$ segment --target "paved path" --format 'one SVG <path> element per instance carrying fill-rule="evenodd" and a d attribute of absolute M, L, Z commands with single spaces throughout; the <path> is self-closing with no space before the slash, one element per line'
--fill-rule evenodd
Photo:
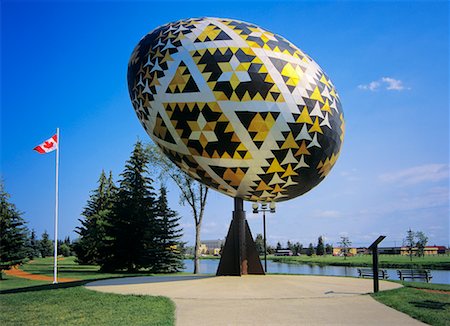
<path fill-rule="evenodd" d="M 272 275 L 260 276 L 253 275 L 240 277 L 182 276 L 145 277 L 126 278 L 98 281 L 87 284 L 88 288 L 93 290 L 125 294 L 136 294 L 159 295 L 171 298 L 176 303 L 176 315 L 177 325 L 326 325 L 425 325 L 408 316 L 377 302 L 366 294 L 372 291 L 372 280 L 340 277 L 289 275 Z M 387 290 L 402 286 L 396 283 L 380 281 L 380 290 Z"/>

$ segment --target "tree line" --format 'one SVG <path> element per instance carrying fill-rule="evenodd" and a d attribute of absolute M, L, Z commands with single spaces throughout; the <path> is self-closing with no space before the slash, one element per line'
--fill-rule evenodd
<path fill-rule="evenodd" d="M 100 266 L 102 271 L 109 271 L 125 270 L 131 272 L 143 269 L 153 272 L 163 273 L 180 271 L 183 267 L 181 248 L 184 246 L 181 241 L 182 231 L 179 222 L 180 217 L 168 205 L 166 188 L 162 183 L 156 195 L 153 185 L 154 181 L 149 175 L 149 154 L 139 140 L 135 146 L 130 158 L 126 163 L 117 187 L 113 181 L 112 173 L 107 177 L 103 170 L 100 175 L 97 188 L 93 191 L 82 214 L 83 218 L 79 219 L 81 226 L 77 227 L 76 231 L 79 236 L 73 247 L 77 260 L 81 264 L 95 264 Z"/>
<path fill-rule="evenodd" d="M 16 208 L 15 204 L 10 202 L 10 196 L 5 189 L 4 182 L 0 180 L 0 279 L 2 270 L 6 270 L 15 265 L 20 264 L 27 260 L 31 260 L 35 258 L 53 256 L 54 252 L 54 241 L 50 240 L 49 235 L 46 230 L 41 236 L 41 238 L 37 238 L 35 230 L 30 231 L 26 225 L 26 221 L 22 217 L 23 213 Z M 63 240 L 59 240 L 57 246 L 58 252 L 64 256 L 68 256 L 73 255 L 71 239 L 67 237 Z"/>
<path fill-rule="evenodd" d="M 319 235 L 317 244 L 315 247 L 312 242 L 306 248 L 299 242 L 295 242 L 287 241 L 286 245 L 282 244 L 281 242 L 277 242 L 276 246 L 267 245 L 267 254 L 275 254 L 277 250 L 286 249 L 290 250 L 294 256 L 302 254 L 305 254 L 309 256 L 316 255 L 325 255 L 333 253 L 333 246 L 330 244 L 324 244 L 323 237 Z M 262 255 L 264 254 L 264 242 L 262 234 L 257 234 L 255 241 L 256 247 L 259 254 Z"/>

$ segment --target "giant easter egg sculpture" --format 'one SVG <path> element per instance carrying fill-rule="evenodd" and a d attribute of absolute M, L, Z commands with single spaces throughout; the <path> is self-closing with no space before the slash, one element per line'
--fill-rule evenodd
<path fill-rule="evenodd" d="M 145 36 L 134 49 L 128 66 L 128 87 L 133 106 L 143 126 L 152 139 L 174 163 L 191 176 L 207 185 L 231 196 L 253 201 L 284 201 L 304 194 L 323 180 L 337 160 L 344 137 L 344 118 L 339 97 L 332 82 L 322 70 L 310 57 L 284 38 L 252 24 L 234 20 L 214 18 L 201 18 L 177 21 L 157 28 Z"/>

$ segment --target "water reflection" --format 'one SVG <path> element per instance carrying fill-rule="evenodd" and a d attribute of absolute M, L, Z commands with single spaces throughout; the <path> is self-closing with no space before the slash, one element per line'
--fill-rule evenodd
<path fill-rule="evenodd" d="M 358 275 L 357 268 L 355 267 L 320 265 L 294 264 L 279 263 L 268 260 L 267 262 L 268 268 L 268 273 L 276 273 L 316 275 L 341 276 L 350 276 L 357 277 Z M 200 265 L 199 272 L 202 274 L 215 274 L 218 266 L 219 260 L 217 259 L 205 259 L 200 261 Z M 446 270 L 432 270 L 431 273 L 433 277 L 430 283 L 450 284 L 450 271 Z M 398 280 L 397 269 L 386 269 L 390 280 Z M 184 260 L 185 267 L 184 271 L 189 272 L 193 271 L 193 260 Z"/>

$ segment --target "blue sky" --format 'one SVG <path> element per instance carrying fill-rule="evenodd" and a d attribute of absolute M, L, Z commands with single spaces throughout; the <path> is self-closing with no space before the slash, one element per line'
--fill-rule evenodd
<path fill-rule="evenodd" d="M 128 59 L 134 47 L 142 37 L 157 26 L 182 18 L 206 16 L 232 18 L 254 23 L 285 37 L 313 58 L 332 79 L 340 94 L 346 119 L 346 136 L 341 156 L 326 180 L 302 197 L 278 204 L 276 214 L 266 216 L 269 243 L 299 241 L 306 245 L 323 235 L 327 242 L 337 244 L 341 236 L 348 236 L 354 245 L 368 245 L 380 234 L 388 235 L 382 245 L 400 245 L 408 228 L 426 233 L 430 244 L 449 245 L 449 4 L 444 1 L 388 2 L 312 2 L 302 1 L 155 2 L 87 1 L 79 2 L 1 1 L 1 174 L 12 201 L 24 214 L 29 226 L 40 234 L 45 230 L 53 234 L 55 154 L 38 155 L 32 148 L 51 136 L 58 126 L 61 130 L 60 173 L 60 237 L 76 235 L 73 230 L 102 169 L 112 170 L 117 181 L 136 140 L 150 141 L 133 110 L 127 93 L 126 76 Z M 211 190 L 204 219 L 202 239 L 224 238 L 231 218 L 232 199 Z M 192 243 L 194 238 L 193 220 L 187 207 L 179 207 L 177 189 L 169 184 L 170 205 L 182 215 L 185 241 Z M 262 231 L 262 217 L 251 214 L 251 205 L 246 203 L 247 217 L 254 235 Z"/>

